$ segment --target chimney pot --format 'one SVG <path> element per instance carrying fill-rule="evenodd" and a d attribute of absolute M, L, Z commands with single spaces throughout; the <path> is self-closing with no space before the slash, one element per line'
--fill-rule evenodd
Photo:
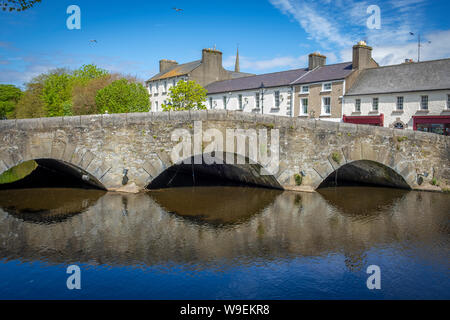
<path fill-rule="evenodd" d="M 316 52 L 309 54 L 309 65 L 308 69 L 311 70 L 312 70 L 318 67 L 324 66 L 326 63 L 326 56 L 319 54 L 321 53 Z"/>

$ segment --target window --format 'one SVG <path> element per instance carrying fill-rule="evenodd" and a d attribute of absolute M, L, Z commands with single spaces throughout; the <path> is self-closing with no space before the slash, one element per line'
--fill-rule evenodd
<path fill-rule="evenodd" d="M 372 105 L 372 111 L 377 112 L 378 110 L 379 99 L 377 98 L 373 98 Z"/>
<path fill-rule="evenodd" d="M 155 111 L 158 111 L 158 101 L 155 101 Z"/>
<path fill-rule="evenodd" d="M 397 103 L 396 110 L 399 111 L 403 111 L 403 107 L 404 99 L 401 95 L 400 97 L 397 97 Z"/>
<path fill-rule="evenodd" d="M 324 97 L 322 100 L 323 110 L 322 110 L 324 115 L 329 115 L 331 112 L 331 98 L 329 97 Z"/>
<path fill-rule="evenodd" d="M 332 89 L 332 84 L 330 83 L 324 83 L 322 86 L 322 91 L 331 91 Z"/>
<path fill-rule="evenodd" d="M 225 96 L 223 96 L 223 101 L 224 109 L 228 108 L 227 107 L 227 97 Z"/>
<path fill-rule="evenodd" d="M 258 91 L 255 95 L 255 108 L 258 109 L 260 108 L 260 94 Z"/>
<path fill-rule="evenodd" d="M 303 98 L 302 100 L 301 98 L 301 115 L 307 115 L 308 113 L 308 100 L 307 98 Z"/>
<path fill-rule="evenodd" d="M 356 99 L 355 102 L 355 112 L 361 112 L 361 99 Z"/>
<path fill-rule="evenodd" d="M 421 110 L 428 110 L 428 96 L 421 96 Z"/>
<path fill-rule="evenodd" d="M 166 94 L 167 90 L 167 81 L 164 81 L 164 91 Z"/>
<path fill-rule="evenodd" d="M 239 109 L 242 110 L 243 108 L 243 102 L 242 95 L 240 94 L 238 95 Z"/>
<path fill-rule="evenodd" d="M 155 86 L 155 93 L 158 94 L 159 92 L 159 83 L 156 83 Z"/>
<path fill-rule="evenodd" d="M 176 81 L 174 78 L 172 85 L 174 88 L 176 85 Z"/>
<path fill-rule="evenodd" d="M 149 92 L 151 95 L 152 91 L 152 84 L 149 83 L 148 86 Z"/>
<path fill-rule="evenodd" d="M 447 109 L 450 109 L 450 94 L 448 94 L 447 97 Z"/>
<path fill-rule="evenodd" d="M 280 93 L 279 91 L 275 91 L 274 93 L 275 97 L 275 108 L 279 108 L 280 104 Z"/>
<path fill-rule="evenodd" d="M 301 93 L 309 93 L 309 86 L 302 86 L 301 89 Z"/>
<path fill-rule="evenodd" d="M 213 99 L 211 96 L 209 99 L 210 108 L 213 109 Z"/>

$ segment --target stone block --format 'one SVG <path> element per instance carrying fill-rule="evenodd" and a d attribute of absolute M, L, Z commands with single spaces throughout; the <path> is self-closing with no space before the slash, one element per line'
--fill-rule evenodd
<path fill-rule="evenodd" d="M 330 162 L 328 161 L 323 161 L 325 162 L 317 163 L 314 166 L 314 170 L 323 178 L 321 179 L 326 179 L 331 173 L 335 171 Z"/>
<path fill-rule="evenodd" d="M 86 170 L 93 160 L 94 160 L 95 156 L 93 153 L 88 150 L 88 151 L 85 152 L 80 162 L 79 166 L 84 169 Z"/>
<path fill-rule="evenodd" d="M 151 115 L 152 122 L 167 121 L 169 120 L 169 112 L 152 112 Z"/>
<path fill-rule="evenodd" d="M 102 115 L 86 115 L 80 117 L 80 125 L 87 128 L 92 129 L 94 130 L 102 127 Z"/>
<path fill-rule="evenodd" d="M 16 122 L 17 120 L 13 119 L 15 120 L 0 120 L 0 132 L 1 132 L 5 130 L 11 130 L 16 128 Z"/>
<path fill-rule="evenodd" d="M 150 121 L 151 123 L 151 113 L 149 112 L 141 112 L 139 113 L 128 113 L 127 116 L 127 124 L 130 125 L 144 125 L 149 123 Z"/>
<path fill-rule="evenodd" d="M 339 123 L 337 122 L 328 121 L 318 120 L 317 122 L 316 120 L 316 125 L 315 130 L 318 131 L 328 131 L 335 132 L 337 133 L 339 125 Z"/>
<path fill-rule="evenodd" d="M 214 121 L 226 120 L 227 118 L 227 111 L 225 110 L 208 110 L 207 115 L 207 120 L 212 121 L 216 120 Z"/>
<path fill-rule="evenodd" d="M 64 118 L 62 117 L 52 117 L 48 118 L 42 119 L 43 128 L 46 129 L 52 129 L 59 128 L 63 127 L 64 123 Z"/>
<path fill-rule="evenodd" d="M 20 130 L 28 131 L 33 130 L 39 130 L 43 129 L 43 125 L 42 120 L 41 118 L 36 118 L 34 119 L 23 119 L 17 120 L 16 125 L 17 129 Z"/>
<path fill-rule="evenodd" d="M 313 119 L 309 119 L 297 118 L 295 122 L 296 122 L 296 127 L 298 128 L 302 128 L 311 130 L 315 130 L 317 121 Z"/>
<path fill-rule="evenodd" d="M 205 121 L 207 120 L 207 116 L 208 112 L 207 110 L 190 110 L 190 119 L 193 121 Z"/>
<path fill-rule="evenodd" d="M 186 122 L 190 121 L 190 112 L 188 111 L 169 111 L 169 120 L 171 121 Z"/>
<path fill-rule="evenodd" d="M 340 122 L 338 125 L 338 131 L 346 134 L 350 133 L 351 134 L 355 134 L 357 131 L 357 126 L 356 124 Z"/>
<path fill-rule="evenodd" d="M 63 120 L 63 124 L 64 126 L 74 128 L 72 127 L 77 127 L 81 126 L 81 116 L 72 116 L 68 117 L 64 117 Z"/>
<path fill-rule="evenodd" d="M 342 148 L 342 151 L 344 155 L 347 162 L 348 163 L 355 161 L 361 160 L 362 158 L 361 144 L 357 142 L 353 145 L 348 145 Z"/>

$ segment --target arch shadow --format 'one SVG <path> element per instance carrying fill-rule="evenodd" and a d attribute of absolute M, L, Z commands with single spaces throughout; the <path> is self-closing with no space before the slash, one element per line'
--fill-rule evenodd
<path fill-rule="evenodd" d="M 371 160 L 357 160 L 345 164 L 335 170 L 324 179 L 320 184 L 317 189 L 340 186 L 376 186 L 411 190 L 411 186 L 406 181 L 402 175 L 392 168 L 379 162 Z"/>
<path fill-rule="evenodd" d="M 165 169 L 145 187 L 150 190 L 169 188 L 201 186 L 241 186 L 267 188 L 282 190 L 284 189 L 275 176 L 268 174 L 264 174 L 265 170 L 262 165 L 243 156 L 235 153 L 219 152 L 208 154 L 201 154 L 187 158 Z M 211 156 L 221 160 L 219 163 L 208 164 L 208 157 L 205 161 L 205 156 Z"/>
<path fill-rule="evenodd" d="M 93 175 L 80 167 L 66 161 L 50 158 L 40 158 L 20 162 L 19 164 L 1 173 L 0 174 L 18 175 L 18 179 L 12 182 L 0 184 L 0 190 L 15 189 L 51 188 L 74 188 L 89 189 L 106 190 L 105 186 Z M 32 161 L 36 162 L 36 168 L 24 174 L 17 173 L 17 168 Z"/>

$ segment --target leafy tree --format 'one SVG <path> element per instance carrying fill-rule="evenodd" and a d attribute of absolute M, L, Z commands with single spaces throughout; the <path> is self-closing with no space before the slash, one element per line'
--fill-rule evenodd
<path fill-rule="evenodd" d="M 80 84 L 85 84 L 89 82 L 91 80 L 104 77 L 110 74 L 109 73 L 109 72 L 96 66 L 97 65 L 89 64 L 88 65 L 84 65 L 80 68 L 74 71 L 73 74 L 75 81 L 82 83 Z"/>
<path fill-rule="evenodd" d="M 93 79 L 89 81 L 85 84 L 76 84 L 73 89 L 73 96 L 72 101 L 73 103 L 72 110 L 75 115 L 97 114 L 101 112 L 100 111 L 96 103 L 96 96 L 99 90 L 103 89 L 110 84 L 119 77 L 116 75 L 106 75 L 101 77 Z"/>
<path fill-rule="evenodd" d="M 149 110 L 149 96 L 147 90 L 142 84 L 128 81 L 126 78 L 114 81 L 103 89 L 99 90 L 96 96 L 96 104 L 101 114 L 106 112 L 110 113 L 148 112 Z"/>
<path fill-rule="evenodd" d="M 34 6 L 35 3 L 39 3 L 42 1 L 40 0 L 1 0 L 0 3 L 0 8 L 1 6 L 3 11 L 19 11 L 17 12 L 23 11 L 30 8 Z"/>
<path fill-rule="evenodd" d="M 14 118 L 16 106 L 22 95 L 22 91 L 18 88 L 13 85 L 8 85 L 0 84 L 0 119 L 7 118 Z"/>
<path fill-rule="evenodd" d="M 164 111 L 174 110 L 172 111 L 177 111 L 195 109 L 201 110 L 202 109 L 206 109 L 206 106 L 202 103 L 206 101 L 207 90 L 200 85 L 193 81 L 188 81 L 180 80 L 176 86 L 170 88 L 170 94 L 169 103 L 161 105 Z"/>
<path fill-rule="evenodd" d="M 45 106 L 44 102 L 41 97 L 44 84 L 35 78 L 33 82 L 27 84 L 27 88 L 25 92 L 22 96 L 17 105 L 16 110 L 16 118 L 35 118 L 44 117 L 46 113 L 45 110 Z"/>
<path fill-rule="evenodd" d="M 42 94 L 42 99 L 45 103 L 45 107 L 46 115 L 50 117 L 61 116 L 65 116 L 63 105 L 67 102 L 71 102 L 72 92 L 73 76 L 64 69 L 58 69 L 50 73 L 45 80 L 43 89 Z"/>

